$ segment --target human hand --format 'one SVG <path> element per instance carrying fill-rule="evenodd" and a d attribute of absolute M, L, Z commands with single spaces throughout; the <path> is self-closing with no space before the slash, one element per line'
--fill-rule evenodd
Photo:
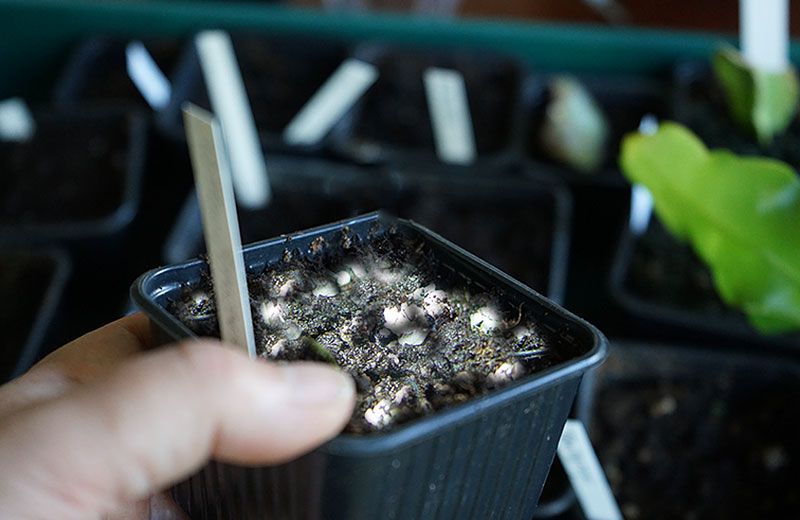
<path fill-rule="evenodd" d="M 339 433 L 352 413 L 355 392 L 352 380 L 328 366 L 312 363 L 276 364 L 249 360 L 247 356 L 209 340 L 188 342 L 142 353 L 149 344 L 149 322 L 143 314 L 133 314 L 86 335 L 54 352 L 19 378 L 0 388 L 0 518 L 29 519 L 74 519 L 97 518 L 132 519 L 186 518 L 173 503 L 157 492 L 197 471 L 210 458 L 239 464 L 273 464 L 290 460 Z"/>

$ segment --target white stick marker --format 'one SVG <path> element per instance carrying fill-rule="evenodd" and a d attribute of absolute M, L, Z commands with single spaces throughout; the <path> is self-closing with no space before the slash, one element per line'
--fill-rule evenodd
<path fill-rule="evenodd" d="M 788 0 L 739 0 L 740 20 L 740 44 L 741 52 L 745 60 L 750 66 L 765 72 L 779 73 L 785 70 L 788 64 L 789 30 L 789 9 Z"/>
<path fill-rule="evenodd" d="M 423 77 L 437 154 L 443 162 L 454 164 L 467 165 L 474 162 L 477 155 L 474 134 L 470 115 L 465 84 L 463 77 L 459 72 L 453 70 L 437 68 L 429 68 L 424 73 Z"/>
<path fill-rule="evenodd" d="M 255 344 L 242 250 L 230 171 L 224 158 L 220 127 L 211 114 L 187 102 L 183 109 L 185 128 L 202 216 L 204 233 L 216 301 L 217 313 L 222 341 L 246 350 L 251 358 L 255 358 Z"/>
<path fill-rule="evenodd" d="M 585 516 L 589 520 L 624 520 L 622 516 L 584 426 L 580 420 L 568 419 L 563 430 L 557 449 L 557 453 L 572 485 Z"/>
<path fill-rule="evenodd" d="M 643 234 L 647 229 L 651 220 L 654 206 L 654 200 L 652 194 L 646 186 L 637 183 L 633 185 L 631 193 L 631 199 L 629 219 L 629 227 L 634 234 L 639 235 Z M 642 135 L 653 135 L 659 130 L 659 123 L 657 118 L 652 114 L 645 114 L 642 118 L 639 125 L 638 130 Z"/>
<path fill-rule="evenodd" d="M 35 121 L 25 101 L 21 98 L 15 97 L 0 102 L 0 140 L 6 141 L 21 142 L 27 141 L 33 138 L 36 128 Z"/>
<path fill-rule="evenodd" d="M 172 89 L 169 81 L 145 47 L 141 41 L 132 41 L 126 47 L 126 64 L 127 72 L 132 81 L 149 105 L 155 110 L 161 110 L 169 104 Z"/>
<path fill-rule="evenodd" d="M 372 65 L 356 59 L 346 59 L 303 107 L 284 130 L 283 137 L 285 142 L 292 145 L 312 145 L 318 143 L 346 113 L 376 80 L 378 76 L 377 69 Z"/>
<path fill-rule="evenodd" d="M 265 161 L 252 113 L 229 35 L 222 31 L 203 31 L 196 36 L 195 43 L 212 106 L 216 116 L 220 123 L 233 178 L 233 185 L 237 200 L 243 207 L 254 209 L 261 208 L 267 205 L 271 197 Z"/>

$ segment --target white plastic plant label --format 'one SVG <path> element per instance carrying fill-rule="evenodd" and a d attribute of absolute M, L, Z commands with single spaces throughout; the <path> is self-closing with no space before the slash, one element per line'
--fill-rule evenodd
<path fill-rule="evenodd" d="M 204 78 L 215 117 L 219 121 L 222 131 L 226 158 L 230 165 L 235 195 L 238 203 L 247 208 L 256 209 L 265 207 L 269 202 L 271 194 L 264 157 L 254 119 L 229 34 L 223 31 L 203 31 L 196 36 L 195 42 Z"/>
<path fill-rule="evenodd" d="M 0 102 L 0 140 L 6 141 L 21 142 L 28 141 L 34 136 L 36 129 L 35 121 L 25 101 L 21 98 L 15 97 Z"/>
<path fill-rule="evenodd" d="M 462 75 L 457 71 L 439 68 L 430 68 L 425 71 L 423 78 L 437 154 L 443 162 L 462 165 L 467 165 L 474 162 L 477 155 L 474 134 L 469 109 L 465 83 Z"/>
<path fill-rule="evenodd" d="M 378 78 L 378 71 L 373 65 L 354 59 L 346 59 L 303 107 L 286 127 L 283 133 L 283 138 L 286 143 L 293 145 L 312 145 L 318 143 L 348 111 Z"/>
<path fill-rule="evenodd" d="M 126 66 L 128 75 L 148 104 L 155 110 L 161 110 L 167 106 L 171 97 L 172 88 L 169 81 L 145 47 L 141 41 L 132 41 L 126 47 Z"/>
<path fill-rule="evenodd" d="M 557 454 L 565 470 L 585 516 L 589 520 L 623 520 L 622 516 L 584 426 L 580 420 L 568 419 L 565 426 L 557 448 Z"/>
<path fill-rule="evenodd" d="M 789 30 L 789 0 L 740 0 L 740 50 L 745 60 L 750 66 L 765 72 L 778 73 L 783 72 L 788 64 Z"/>

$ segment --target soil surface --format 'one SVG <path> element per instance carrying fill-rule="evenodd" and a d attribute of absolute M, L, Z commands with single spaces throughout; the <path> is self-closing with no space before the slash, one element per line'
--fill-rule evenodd
<path fill-rule="evenodd" d="M 379 78 L 365 95 L 358 111 L 352 137 L 360 145 L 374 144 L 415 149 L 435 150 L 435 146 L 423 80 L 424 71 L 432 66 L 455 69 L 463 75 L 474 133 L 477 153 L 481 155 L 499 153 L 510 144 L 521 72 L 510 62 L 484 60 L 464 55 L 439 58 L 409 52 L 385 51 L 375 61 L 379 71 Z"/>
<path fill-rule="evenodd" d="M 800 469 L 800 426 L 796 414 L 800 391 L 797 375 L 782 374 L 780 365 L 767 369 L 746 362 L 731 368 L 720 354 L 715 364 L 712 357 L 700 363 L 682 360 L 678 369 L 663 369 L 671 363 L 660 358 L 643 359 L 623 372 L 614 368 L 614 350 L 601 372 L 614 371 L 599 386 L 595 401 L 596 411 L 592 425 L 592 440 L 626 520 L 733 518 L 793 518 L 800 507 L 800 492 L 797 487 L 797 473 Z"/>
<path fill-rule="evenodd" d="M 541 370 L 562 360 L 526 308 L 511 305 L 502 293 L 482 290 L 439 262 L 425 241 L 392 231 L 373 237 L 364 244 L 345 230 L 340 244 L 327 244 L 320 238 L 312 247 L 313 256 L 306 258 L 286 250 L 283 259 L 262 273 L 248 277 L 259 356 L 286 361 L 302 359 L 333 362 L 354 376 L 358 390 L 358 404 L 346 431 L 352 433 L 375 432 L 485 393 L 533 371 Z M 200 286 L 186 288 L 181 298 L 171 304 L 169 310 L 198 335 L 218 336 L 212 288 L 207 278 Z"/>
<path fill-rule="evenodd" d="M 126 117 L 87 119 L 58 118 L 39 121 L 35 137 L 30 142 L 18 143 L 0 141 L 0 193 L 0 226 L 25 225 L 87 220 L 107 216 L 117 209 L 122 201 L 128 156 L 128 122 Z"/>

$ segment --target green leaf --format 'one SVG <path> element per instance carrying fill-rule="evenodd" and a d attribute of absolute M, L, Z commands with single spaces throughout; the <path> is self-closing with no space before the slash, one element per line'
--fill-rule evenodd
<path fill-rule="evenodd" d="M 768 334 L 800 329 L 800 182 L 792 168 L 777 160 L 753 157 L 739 157 L 725 150 L 710 151 L 686 127 L 673 123 L 663 123 L 654 135 L 631 134 L 624 139 L 621 152 L 621 166 L 629 181 L 647 186 L 653 195 L 655 211 L 664 224 L 676 237 L 688 240 L 711 269 L 717 289 L 724 301 L 743 310 L 756 328 Z"/>
<path fill-rule="evenodd" d="M 303 348 L 309 355 L 311 359 L 328 363 L 336 364 L 336 361 L 331 352 L 315 339 L 309 336 L 303 336 L 300 340 Z"/>
<path fill-rule="evenodd" d="M 795 69 L 789 66 L 783 73 L 769 73 L 750 67 L 734 48 L 724 48 L 716 53 L 713 59 L 713 66 L 715 74 L 726 95 L 733 120 L 743 128 L 754 133 L 761 145 L 768 146 L 774 136 L 784 132 L 796 114 L 800 97 L 800 85 Z"/>

